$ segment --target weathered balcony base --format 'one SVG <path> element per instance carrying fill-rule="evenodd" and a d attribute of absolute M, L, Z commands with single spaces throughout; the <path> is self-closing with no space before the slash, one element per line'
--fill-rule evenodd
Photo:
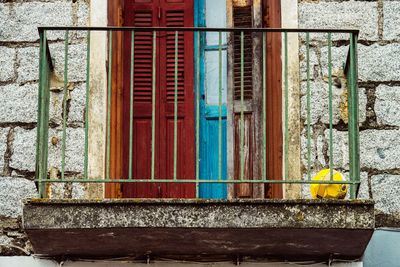
<path fill-rule="evenodd" d="M 135 200 L 124 200 L 81 201 L 77 200 L 29 200 L 24 207 L 24 227 L 32 243 L 35 253 L 50 256 L 60 256 L 90 258 L 125 257 L 142 258 L 146 255 L 153 257 L 166 257 L 186 259 L 199 259 L 234 258 L 238 256 L 294 260 L 326 260 L 330 257 L 342 259 L 356 259 L 361 257 L 371 237 L 374 226 L 374 213 L 373 202 L 356 200 L 352 201 L 269 200 L 243 200 L 221 201 L 193 200 Z"/>

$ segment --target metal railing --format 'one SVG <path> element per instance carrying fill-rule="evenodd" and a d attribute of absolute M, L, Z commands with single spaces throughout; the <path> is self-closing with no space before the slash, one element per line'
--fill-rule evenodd
<path fill-rule="evenodd" d="M 40 69 L 36 164 L 36 181 L 39 185 L 39 196 L 45 198 L 45 185 L 49 183 L 190 183 L 196 184 L 196 197 L 199 197 L 199 185 L 203 183 L 211 184 L 350 184 L 350 198 L 355 198 L 360 179 L 358 119 L 357 56 L 357 44 L 358 30 L 342 29 L 286 29 L 264 28 L 166 28 L 114 27 L 40 27 Z M 151 34 L 153 42 L 151 55 L 152 59 L 152 79 L 151 142 L 150 177 L 133 178 L 132 136 L 133 100 L 134 82 L 130 78 L 130 108 L 128 176 L 114 179 L 110 175 L 111 116 L 113 69 L 113 36 L 115 32 L 131 33 L 130 76 L 134 75 L 135 34 L 146 32 Z M 198 55 L 194 61 L 194 90 L 195 148 L 195 171 L 193 177 L 179 178 L 177 172 L 179 163 L 177 158 L 178 144 L 178 59 L 179 33 L 190 32 L 193 36 L 195 44 L 193 49 L 201 49 L 201 41 L 205 33 L 210 32 L 218 33 L 218 64 L 219 82 L 215 85 L 218 89 L 218 177 L 200 177 L 200 122 L 200 59 Z M 174 125 L 172 177 L 156 177 L 155 166 L 157 164 L 155 131 L 156 115 L 155 95 L 157 94 L 155 75 L 157 65 L 156 45 L 157 33 L 173 31 L 175 48 L 174 59 L 174 100 L 173 111 Z M 235 155 L 239 160 L 239 177 L 223 179 L 221 173 L 222 166 L 221 159 L 223 153 L 230 153 L 222 150 L 222 114 L 223 110 L 222 91 L 222 34 L 230 36 L 235 35 L 240 39 L 240 92 L 239 105 L 242 109 L 238 112 L 239 118 L 239 155 Z M 106 160 L 104 177 L 89 177 L 88 171 L 89 159 L 88 143 L 90 130 L 89 116 L 95 116 L 89 112 L 89 92 L 91 88 L 90 74 L 91 62 L 91 36 L 92 32 L 106 32 L 108 37 L 108 63 L 107 85 L 106 148 L 104 152 Z M 65 160 L 66 156 L 68 123 L 67 118 L 68 80 L 69 64 L 68 59 L 70 42 L 68 34 L 72 31 L 86 34 L 86 62 L 82 62 L 86 67 L 86 85 L 84 131 L 84 156 L 83 171 L 79 173 L 67 173 Z M 251 33 L 252 38 L 261 38 L 261 56 L 262 97 L 262 121 L 261 125 L 262 143 L 257 145 L 263 148 L 260 161 L 262 166 L 261 177 L 245 178 L 244 131 L 245 118 L 244 101 L 244 49 L 246 33 Z M 319 41 L 325 44 L 328 50 L 328 99 L 320 99 L 328 102 L 329 122 L 327 126 L 329 138 L 328 149 L 330 180 L 318 181 L 312 180 L 311 135 L 312 128 L 311 115 L 312 110 L 311 101 L 312 94 L 311 87 L 312 82 L 310 60 L 311 39 L 313 35 L 319 36 Z M 267 176 L 266 168 L 267 164 L 266 148 L 267 138 L 266 128 L 267 98 L 266 75 L 267 63 L 267 33 L 279 34 L 282 40 L 283 116 L 283 179 L 275 179 Z M 290 87 L 299 85 L 290 85 L 289 50 L 288 41 L 290 33 L 299 37 L 306 50 L 306 77 L 304 81 L 306 85 L 306 112 L 305 128 L 307 141 L 306 150 L 306 178 L 289 179 L 289 146 L 290 138 L 289 111 Z M 347 57 L 342 59 L 344 72 L 347 79 L 348 88 L 347 109 L 348 123 L 347 127 L 349 152 L 349 179 L 342 181 L 333 181 L 334 159 L 333 89 L 332 38 L 333 34 L 339 34 L 349 36 L 346 40 L 348 47 Z M 65 33 L 64 44 L 62 124 L 55 126 L 61 128 L 62 134 L 60 177 L 50 177 L 48 160 L 49 154 L 49 114 L 51 98 L 50 88 L 51 73 L 55 71 L 47 34 L 54 31 Z"/>

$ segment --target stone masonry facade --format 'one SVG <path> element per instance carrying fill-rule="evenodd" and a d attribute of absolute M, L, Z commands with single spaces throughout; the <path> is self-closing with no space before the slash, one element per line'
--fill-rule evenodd
<path fill-rule="evenodd" d="M 358 46 L 359 52 L 359 99 L 362 184 L 359 197 L 375 199 L 378 213 L 389 215 L 393 218 L 400 217 L 400 156 L 400 42 L 400 1 L 385 1 L 299 0 L 299 28 L 359 28 L 361 32 Z M 33 180 L 35 167 L 38 83 L 39 35 L 36 27 L 41 25 L 74 26 L 88 25 L 88 0 L 0 0 L 0 255 L 25 255 L 31 253 L 31 248 L 21 228 L 21 200 L 38 194 Z M 67 102 L 66 110 L 67 132 L 66 171 L 69 176 L 82 174 L 83 159 L 85 84 L 85 66 L 79 62 L 84 62 L 86 55 L 86 38 L 84 33 L 70 32 L 68 58 L 69 62 Z M 312 110 L 311 115 L 312 130 L 311 153 L 312 173 L 328 166 L 329 159 L 327 101 L 327 50 L 326 35 L 311 35 L 310 63 L 311 67 Z M 346 173 L 348 166 L 346 119 L 343 112 L 343 100 L 346 93 L 346 82 L 342 79 L 341 68 L 348 50 L 347 36 L 333 35 L 332 53 L 334 81 L 333 95 L 334 111 L 333 151 L 335 168 Z M 48 37 L 50 49 L 55 60 L 55 73 L 51 80 L 49 165 L 59 170 L 61 145 L 64 95 L 63 88 L 64 33 L 49 33 Z M 301 119 L 303 127 L 301 140 L 303 173 L 307 172 L 306 116 L 305 50 L 304 34 L 300 40 Z M 53 194 L 68 198 L 78 198 L 84 196 L 85 189 L 83 185 L 62 184 L 53 187 Z M 303 196 L 308 197 L 308 188 L 304 188 Z"/>
<path fill-rule="evenodd" d="M 360 151 L 361 182 L 359 198 L 372 198 L 376 201 L 377 225 L 390 226 L 400 215 L 400 177 L 400 56 L 400 28 L 398 27 L 400 19 L 400 1 L 387 1 L 383 0 L 373 1 L 317 1 L 299 0 L 299 28 L 355 28 L 360 30 L 358 49 Z M 323 168 L 329 167 L 329 148 L 328 85 L 328 56 L 327 35 L 315 34 L 310 36 L 311 94 L 311 174 Z M 349 167 L 348 154 L 348 145 L 347 118 L 343 113 L 345 96 L 347 96 L 346 83 L 342 79 L 342 67 L 349 49 L 349 35 L 332 34 L 333 108 L 333 167 L 346 173 Z M 305 37 L 300 35 L 301 108 L 301 116 L 303 124 L 301 143 L 303 171 L 307 173 L 307 150 L 306 127 L 307 110 L 306 101 L 306 60 Z M 308 187 L 302 192 L 307 195 Z"/>
<path fill-rule="evenodd" d="M 22 199 L 37 196 L 37 188 L 34 182 L 35 166 L 38 86 L 39 54 L 39 35 L 36 26 L 87 26 L 89 17 L 89 0 L 0 0 L 0 7 L 0 255 L 25 255 L 31 253 L 31 247 L 21 228 Z M 86 58 L 86 33 L 70 32 L 68 58 L 69 62 L 68 81 L 68 90 L 66 102 L 68 146 L 66 152 L 66 172 L 71 173 L 81 172 L 83 164 L 83 152 L 85 84 L 85 66 L 80 66 L 77 62 Z M 50 49 L 53 55 L 56 75 L 52 79 L 51 86 L 50 123 L 51 127 L 49 134 L 54 143 L 49 142 L 49 166 L 59 167 L 60 162 L 59 158 L 61 146 L 63 106 L 64 95 L 63 90 L 64 32 L 59 33 L 49 32 L 48 37 Z M 54 187 L 58 194 L 67 197 L 78 197 L 82 193 L 79 186 L 60 185 Z"/>

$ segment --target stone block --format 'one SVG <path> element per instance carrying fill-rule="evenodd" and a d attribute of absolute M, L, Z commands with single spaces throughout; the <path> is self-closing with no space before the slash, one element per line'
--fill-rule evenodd
<path fill-rule="evenodd" d="M 4 164 L 4 158 L 7 146 L 7 136 L 9 132 L 10 129 L 8 128 L 0 128 L 0 176 L 3 172 Z"/>
<path fill-rule="evenodd" d="M 328 83 L 320 81 L 315 81 L 310 84 L 310 90 L 311 94 L 310 99 L 310 121 L 312 125 L 320 121 L 324 123 L 329 123 L 329 92 Z M 343 90 L 332 85 L 333 123 L 336 124 L 339 122 L 340 116 L 339 104 L 345 100 L 341 97 L 343 94 Z M 301 117 L 304 121 L 304 123 L 307 123 L 307 96 L 306 81 L 301 84 L 302 89 L 301 106 Z"/>
<path fill-rule="evenodd" d="M 4 46 L 0 46 L 0 64 L 1 68 L 0 75 L 0 82 L 10 81 L 11 80 L 15 78 L 15 72 L 14 68 L 16 60 L 16 54 L 15 49 L 9 48 Z"/>
<path fill-rule="evenodd" d="M 314 47 L 310 47 L 309 52 L 309 65 L 310 69 L 309 72 L 309 76 L 311 80 L 316 78 L 319 74 L 320 68 L 320 64 L 318 60 L 317 54 Z M 304 45 L 300 47 L 299 55 L 300 59 L 300 74 L 301 80 L 307 80 L 307 57 L 306 46 Z"/>
<path fill-rule="evenodd" d="M 400 21 L 400 2 L 396 1 L 383 1 L 383 14 L 384 12 L 383 21 L 383 39 L 386 40 L 399 40 L 400 38 L 400 30 L 398 22 Z"/>
<path fill-rule="evenodd" d="M 63 96 L 64 96 L 62 91 L 52 91 L 50 97 L 50 101 L 49 120 L 51 122 L 60 125 L 62 124 L 63 102 Z"/>
<path fill-rule="evenodd" d="M 24 48 L 17 49 L 18 66 L 17 70 L 18 76 L 17 82 L 22 83 L 30 81 L 35 81 L 39 80 L 39 53 L 40 48 L 38 47 L 28 47 Z"/>
<path fill-rule="evenodd" d="M 89 6 L 88 1 L 83 0 L 79 0 L 77 3 L 78 3 L 77 15 L 78 19 L 78 26 L 89 26 Z"/>
<path fill-rule="evenodd" d="M 22 178 L 8 177 L 0 177 L 0 216 L 16 218 L 22 215 L 22 201 L 28 198 L 37 197 L 37 191 L 34 182 L 30 180 Z"/>
<path fill-rule="evenodd" d="M 36 122 L 37 118 L 38 96 L 38 84 L 28 84 L 21 86 L 14 84 L 9 84 L 11 85 L 0 86 L 0 122 L 2 123 L 23 122 L 28 123 L 32 122 Z"/>
<path fill-rule="evenodd" d="M 371 186 L 373 198 L 376 202 L 375 207 L 378 211 L 388 214 L 400 214 L 400 175 L 381 174 L 379 175 L 375 175 L 371 177 Z"/>
<path fill-rule="evenodd" d="M 400 165 L 400 151 L 398 148 L 400 145 L 400 130 L 365 130 L 360 132 L 360 164 L 361 168 L 367 168 L 381 170 L 386 170 L 398 168 Z M 334 166 L 340 168 L 349 169 L 348 135 L 348 132 L 344 131 L 338 131 L 334 130 L 333 133 L 334 140 L 333 145 Z M 328 138 L 329 134 L 328 129 L 325 132 L 325 138 Z M 329 147 L 328 152 L 329 154 Z"/>
<path fill-rule="evenodd" d="M 400 165 L 400 150 L 398 149 L 400 145 L 400 130 L 367 130 L 360 133 L 360 155 L 361 167 L 376 169 L 381 170 L 386 170 L 398 168 Z"/>
<path fill-rule="evenodd" d="M 378 124 L 383 125 L 387 125 L 400 126 L 400 105 L 399 107 L 400 99 L 400 87 L 396 86 L 393 87 L 385 85 L 379 85 L 376 89 L 375 111 L 376 117 Z"/>
<path fill-rule="evenodd" d="M 71 98 L 70 107 L 68 117 L 68 121 L 73 122 L 84 122 L 85 120 L 84 116 L 85 116 L 86 93 L 86 83 L 83 83 L 78 85 L 70 92 Z"/>
<path fill-rule="evenodd" d="M 83 173 L 84 157 L 84 128 L 66 128 L 66 137 L 65 162 L 65 171 L 68 172 Z M 62 147 L 62 137 L 63 133 L 61 128 L 58 129 L 51 129 L 49 132 L 49 162 L 48 164 L 49 168 L 56 168 L 61 171 Z M 52 137 L 56 137 L 58 141 L 54 146 L 51 142 Z"/>
<path fill-rule="evenodd" d="M 68 82 L 86 81 L 86 44 L 73 44 L 68 46 L 68 58 L 67 62 L 68 66 L 67 77 Z M 49 49 L 50 49 L 51 54 L 55 68 L 55 73 L 59 80 L 63 82 L 64 80 L 65 50 L 63 49 L 65 48 L 64 43 L 58 43 L 54 44 L 51 44 Z"/>
<path fill-rule="evenodd" d="M 310 153 L 310 171 L 321 168 L 326 165 L 325 157 L 324 155 L 326 148 L 325 149 L 326 143 L 325 138 L 323 134 L 314 133 L 313 128 L 311 128 Z M 304 172 L 307 172 L 308 168 L 308 159 L 307 136 L 307 131 L 305 126 L 301 134 L 301 161 L 304 168 Z"/>
<path fill-rule="evenodd" d="M 310 81 L 310 90 L 311 94 L 310 99 L 310 123 L 314 124 L 320 121 L 325 124 L 329 124 L 329 87 L 328 83 L 320 81 Z M 332 82 L 332 104 L 333 124 L 337 124 L 340 119 L 346 122 L 348 117 L 347 98 L 347 89 L 338 87 Z M 359 88 L 359 124 L 362 124 L 366 118 L 366 112 L 367 98 L 364 88 Z M 301 91 L 303 96 L 301 98 L 301 117 L 306 125 L 307 121 L 307 82 L 301 82 Z"/>
<path fill-rule="evenodd" d="M 400 52 L 400 44 L 396 43 L 382 45 L 378 44 L 374 44 L 369 46 L 359 45 L 358 55 L 358 66 L 359 80 L 366 82 L 367 81 L 376 81 L 380 82 L 385 81 L 400 81 L 400 72 L 398 71 L 400 68 L 400 60 L 391 60 L 393 59 L 397 59 Z"/>
<path fill-rule="evenodd" d="M 332 72 L 332 76 L 337 77 L 339 73 L 339 71 L 341 71 L 340 75 L 343 77 L 342 72 L 343 74 L 344 64 L 346 63 L 348 52 L 349 54 L 349 46 L 341 46 L 339 47 L 332 47 L 331 50 L 331 58 Z M 328 46 L 323 46 L 321 49 L 320 62 L 321 60 L 321 70 L 323 77 L 323 78 L 326 82 L 328 79 Z"/>
<path fill-rule="evenodd" d="M 308 151 L 307 132 L 307 128 L 305 127 L 302 132 L 301 135 L 301 161 L 302 163 L 305 167 L 307 170 L 308 162 Z M 313 130 L 311 127 L 310 132 L 310 143 L 309 141 L 310 149 L 310 165 L 311 169 L 312 169 L 315 163 L 317 157 L 316 156 L 316 150 L 315 142 L 313 136 Z"/>
<path fill-rule="evenodd" d="M 360 39 L 369 40 L 378 40 L 378 16 L 377 3 L 375 2 L 356 1 L 348 2 L 338 2 L 329 1 L 325 2 L 305 2 L 299 3 L 299 28 L 332 28 L 336 29 L 341 28 L 349 28 L 360 29 Z M 339 35 L 335 34 L 331 37 L 334 39 L 348 39 L 348 34 L 341 34 Z M 315 34 L 310 37 L 320 39 L 322 35 Z M 326 33 L 323 37 L 326 38 Z"/>
<path fill-rule="evenodd" d="M 33 2 L 1 3 L 0 4 L 0 25 L 3 25 L 0 29 L 0 41 L 36 41 L 40 38 L 37 29 L 38 26 L 72 26 L 72 8 L 71 1 L 59 1 L 47 2 L 31 1 Z M 55 40 L 64 36 L 64 32 L 49 31 L 47 35 L 49 40 Z"/>
<path fill-rule="evenodd" d="M 13 148 L 13 152 L 11 157 L 10 166 L 11 167 L 18 170 L 33 171 L 35 170 L 36 142 L 36 133 L 37 135 L 36 129 L 28 130 L 18 127 L 14 128 L 14 138 L 12 146 Z"/>
<path fill-rule="evenodd" d="M 26 130 L 18 127 L 14 129 L 14 137 L 13 148 L 14 152 L 10 164 L 12 168 L 20 170 L 35 171 L 36 140 L 36 129 Z M 65 169 L 66 172 L 76 172 L 83 173 L 84 153 L 84 128 L 67 128 L 66 132 Z M 57 129 L 49 129 L 48 154 L 48 168 L 56 168 L 61 171 L 62 139 L 62 128 Z M 52 140 L 53 136 L 57 141 L 55 145 L 53 145 Z"/>

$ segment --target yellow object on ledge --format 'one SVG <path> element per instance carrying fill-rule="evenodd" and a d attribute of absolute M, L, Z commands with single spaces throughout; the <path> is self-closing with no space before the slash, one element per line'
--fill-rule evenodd
<path fill-rule="evenodd" d="M 311 194 L 313 199 L 344 199 L 346 195 L 348 189 L 348 185 L 344 184 L 311 184 L 310 188 Z M 330 169 L 323 169 L 315 175 L 312 180 L 330 181 Z M 333 181 L 343 181 L 343 175 L 339 172 L 333 170 Z"/>

